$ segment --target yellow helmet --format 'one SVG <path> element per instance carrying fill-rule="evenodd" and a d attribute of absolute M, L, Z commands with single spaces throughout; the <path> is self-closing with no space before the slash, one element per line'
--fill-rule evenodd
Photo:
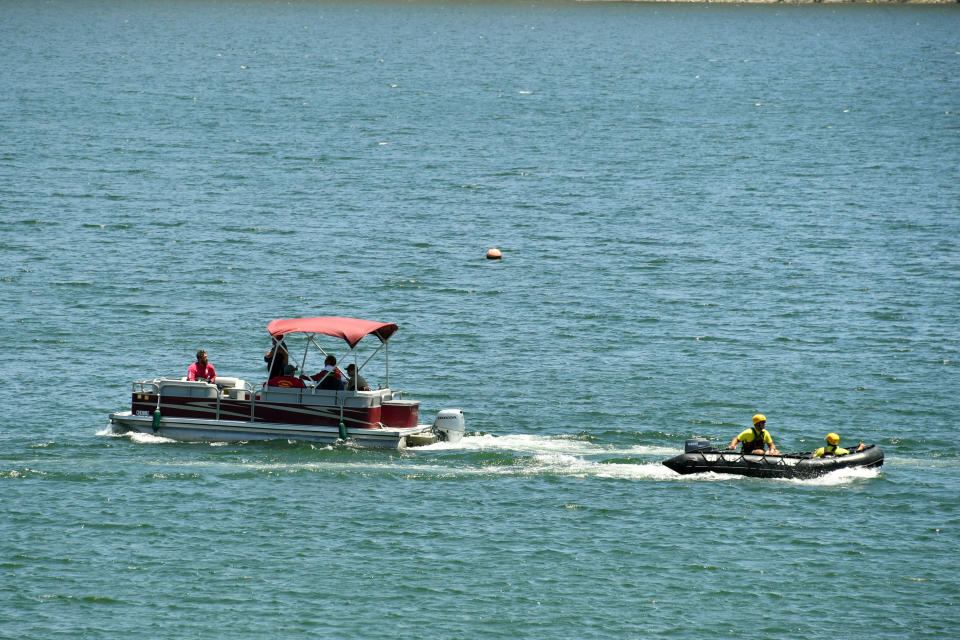
<path fill-rule="evenodd" d="M 766 417 L 762 414 L 757 414 L 753 416 L 752 420 L 754 425 L 755 425 L 760 422 L 766 422 Z"/>
<path fill-rule="evenodd" d="M 826 440 L 829 445 L 837 445 L 839 442 L 839 435 L 835 433 L 830 433 L 826 436 Z"/>

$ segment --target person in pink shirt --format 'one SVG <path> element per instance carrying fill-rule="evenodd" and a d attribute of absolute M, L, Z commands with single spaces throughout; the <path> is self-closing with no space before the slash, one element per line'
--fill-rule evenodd
<path fill-rule="evenodd" d="M 216 373 L 213 365 L 208 363 L 206 351 L 202 350 L 198 350 L 196 355 L 197 361 L 188 368 L 187 380 L 192 381 L 202 381 L 214 383 L 216 378 Z"/>

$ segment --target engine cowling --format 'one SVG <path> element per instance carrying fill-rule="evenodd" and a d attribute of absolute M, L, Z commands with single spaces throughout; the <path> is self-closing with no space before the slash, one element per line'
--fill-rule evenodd
<path fill-rule="evenodd" d="M 438 411 L 432 427 L 440 440 L 452 443 L 460 441 L 465 432 L 465 422 L 462 410 L 458 409 L 446 409 Z"/>

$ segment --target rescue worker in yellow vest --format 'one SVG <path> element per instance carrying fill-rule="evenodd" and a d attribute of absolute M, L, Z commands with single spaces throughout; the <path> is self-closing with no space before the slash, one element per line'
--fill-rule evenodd
<path fill-rule="evenodd" d="M 735 448 L 738 442 L 742 445 L 741 453 L 764 454 L 764 447 L 766 444 L 767 449 L 766 454 L 775 455 L 780 455 L 776 447 L 769 432 L 765 429 L 766 419 L 764 415 L 757 414 L 752 417 L 753 426 L 737 435 L 731 442 L 728 448 L 731 450 Z"/>
<path fill-rule="evenodd" d="M 826 437 L 827 446 L 818 448 L 813 455 L 814 457 L 833 456 L 840 456 L 847 455 L 851 452 L 849 450 L 838 446 L 839 442 L 839 435 L 835 433 L 829 433 Z M 856 450 L 857 451 L 862 451 L 866 446 L 861 442 Z"/>

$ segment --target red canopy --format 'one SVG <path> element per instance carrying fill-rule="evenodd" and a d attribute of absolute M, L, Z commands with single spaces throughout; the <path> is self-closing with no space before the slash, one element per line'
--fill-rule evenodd
<path fill-rule="evenodd" d="M 393 323 L 384 323 L 360 319 L 333 317 L 316 317 L 314 318 L 288 319 L 277 319 L 270 322 L 267 329 L 272 336 L 279 337 L 293 333 L 321 334 L 340 338 L 345 340 L 352 350 L 361 339 L 370 334 L 374 334 L 384 343 L 399 327 Z"/>

